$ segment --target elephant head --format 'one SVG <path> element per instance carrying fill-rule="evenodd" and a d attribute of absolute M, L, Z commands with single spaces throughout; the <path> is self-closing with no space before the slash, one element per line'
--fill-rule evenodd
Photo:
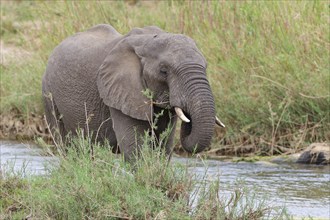
<path fill-rule="evenodd" d="M 113 42 L 114 46 L 107 56 L 99 70 L 97 82 L 99 93 L 105 104 L 139 120 L 149 120 L 154 111 L 149 99 L 141 93 L 147 89 L 153 91 L 153 105 L 163 108 L 174 109 L 178 115 L 183 121 L 181 127 L 181 142 L 184 149 L 189 152 L 200 152 L 210 144 L 216 121 L 214 100 L 209 83 L 206 77 L 206 68 L 207 64 L 205 59 L 192 39 L 184 35 L 167 33 L 156 27 L 148 27 L 134 29 L 128 34 Z"/>

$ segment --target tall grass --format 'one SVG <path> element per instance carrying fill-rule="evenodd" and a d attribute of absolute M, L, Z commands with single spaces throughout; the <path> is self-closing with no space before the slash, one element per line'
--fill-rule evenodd
<path fill-rule="evenodd" d="M 42 109 L 40 87 L 42 75 L 49 55 L 55 46 L 68 36 L 100 23 L 109 23 L 122 34 L 127 33 L 131 28 L 155 25 L 169 32 L 186 34 L 195 40 L 208 61 L 208 75 L 215 98 L 217 113 L 227 126 L 226 135 L 217 137 L 214 147 L 221 141 L 222 144 L 255 144 L 262 153 L 276 153 L 280 150 L 279 146 L 298 148 L 309 142 L 330 140 L 330 120 L 329 111 L 330 107 L 329 44 L 329 4 L 323 1 L 266 1 L 262 2 L 202 1 L 171 1 L 149 2 L 138 1 L 124 2 L 101 1 L 97 2 L 86 1 L 80 2 L 73 1 L 65 2 L 27 2 L 2 4 L 2 29 L 1 34 L 4 42 L 27 50 L 33 54 L 20 62 L 13 60 L 8 64 L 1 66 L 1 112 L 9 111 L 13 108 L 17 108 L 22 112 L 36 112 L 42 115 Z"/>
<path fill-rule="evenodd" d="M 5 172 L 0 179 L 0 219 L 7 219 L 143 219 L 255 219 L 260 219 L 264 217 L 270 217 L 270 219 L 283 219 L 287 218 L 283 213 L 254 198 L 252 193 L 246 196 L 241 188 L 237 188 L 231 197 L 226 199 L 219 195 L 220 186 L 219 181 L 210 182 L 206 179 L 198 179 L 188 172 L 186 165 L 169 163 L 163 151 L 156 145 L 154 150 L 149 147 L 155 144 L 154 139 L 146 135 L 139 159 L 134 163 L 125 163 L 123 159 L 112 154 L 107 145 L 90 145 L 91 141 L 81 138 L 76 138 L 71 140 L 66 149 L 59 157 L 60 163 L 49 169 L 49 176 L 32 176 L 25 178 Z M 94 147 L 94 157 L 90 156 L 91 147 Z M 272 211 L 272 217 L 268 216 Z"/>

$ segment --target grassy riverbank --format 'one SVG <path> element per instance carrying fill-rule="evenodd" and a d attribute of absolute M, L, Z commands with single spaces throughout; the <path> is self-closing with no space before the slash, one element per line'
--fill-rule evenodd
<path fill-rule="evenodd" d="M 57 148 L 58 152 L 59 163 L 53 167 L 49 169 L 50 174 L 46 176 L 32 176 L 23 178 L 22 173 L 9 170 L 3 172 L 0 176 L 0 219 L 146 219 L 255 219 L 260 219 L 264 217 L 271 219 L 285 219 L 289 218 L 282 212 L 282 208 L 275 208 L 264 202 L 256 199 L 251 191 L 244 190 L 240 184 L 232 186 L 233 194 L 226 198 L 218 192 L 222 187 L 218 181 L 211 181 L 205 177 L 198 177 L 188 171 L 187 165 L 175 163 L 168 163 L 168 159 L 159 149 L 153 140 L 146 137 L 142 153 L 137 163 L 133 164 L 124 163 L 122 158 L 114 156 L 106 146 L 91 145 L 89 141 L 84 139 L 74 139 L 69 146 L 66 146 L 67 151 L 61 151 L 62 147 Z M 150 150 L 150 145 L 156 146 L 155 150 Z"/>
<path fill-rule="evenodd" d="M 80 2 L 72 1 L 66 2 L 10 1 L 1 3 L 1 119 L 0 127 L 4 136 L 11 132 L 17 132 L 19 127 L 30 127 L 38 132 L 32 134 L 43 133 L 46 129 L 40 125 L 34 126 L 36 120 L 43 112 L 41 97 L 41 79 L 49 55 L 56 45 L 68 36 L 100 23 L 112 24 L 121 33 L 127 33 L 131 28 L 156 25 L 169 32 L 186 34 L 195 40 L 208 61 L 208 75 L 216 101 L 217 114 L 227 126 L 226 132 L 217 130 L 213 148 L 215 154 L 252 152 L 265 155 L 296 151 L 311 142 L 321 141 L 330 141 L 329 127 L 330 123 L 329 68 L 329 4 L 324 1 L 308 1 L 292 2 L 284 1 L 250 2 L 180 1 L 142 2 L 138 1 L 120 2 L 105 1 L 101 2 L 86 1 Z M 248 145 L 249 149 L 231 147 Z M 228 147 L 218 149 L 219 145 Z"/>

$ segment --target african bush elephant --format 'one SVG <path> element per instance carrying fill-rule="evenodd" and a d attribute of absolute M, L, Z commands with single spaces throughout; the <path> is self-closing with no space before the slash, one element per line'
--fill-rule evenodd
<path fill-rule="evenodd" d="M 184 35 L 167 33 L 157 27 L 134 28 L 127 35 L 121 35 L 110 25 L 101 24 L 67 38 L 55 48 L 49 59 L 42 83 L 43 98 L 45 106 L 46 119 L 53 133 L 56 127 L 63 136 L 69 133 L 75 133 L 78 127 L 88 129 L 98 141 L 107 139 L 112 146 L 118 146 L 126 159 L 130 159 L 141 143 L 140 136 L 151 129 L 151 122 L 157 113 L 164 112 L 158 119 L 157 128 L 154 133 L 158 139 L 160 134 L 170 126 L 172 130 L 167 143 L 163 146 L 168 154 L 173 143 L 174 128 L 178 117 L 183 120 L 181 128 L 181 141 L 183 148 L 189 152 L 199 152 L 209 146 L 216 122 L 221 125 L 215 114 L 214 99 L 206 75 L 206 61 L 192 39 Z M 152 99 L 143 94 L 147 89 L 153 93 Z"/>

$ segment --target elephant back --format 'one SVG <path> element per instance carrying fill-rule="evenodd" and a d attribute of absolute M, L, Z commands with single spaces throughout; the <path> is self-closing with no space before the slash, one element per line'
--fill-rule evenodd
<path fill-rule="evenodd" d="M 74 132 L 77 127 L 81 127 L 85 124 L 86 118 L 84 110 L 85 108 L 94 115 L 95 121 L 91 120 L 89 125 L 92 129 L 94 123 L 97 127 L 103 119 L 109 115 L 101 109 L 106 108 L 103 104 L 97 89 L 96 81 L 98 69 L 113 46 L 122 36 L 110 25 L 101 24 L 93 27 L 83 32 L 81 32 L 67 38 L 56 47 L 49 58 L 47 67 L 43 79 L 44 89 L 43 94 L 52 93 L 53 100 L 63 118 L 64 123 L 67 131 Z M 100 111 L 95 112 L 95 106 L 100 107 Z"/>

